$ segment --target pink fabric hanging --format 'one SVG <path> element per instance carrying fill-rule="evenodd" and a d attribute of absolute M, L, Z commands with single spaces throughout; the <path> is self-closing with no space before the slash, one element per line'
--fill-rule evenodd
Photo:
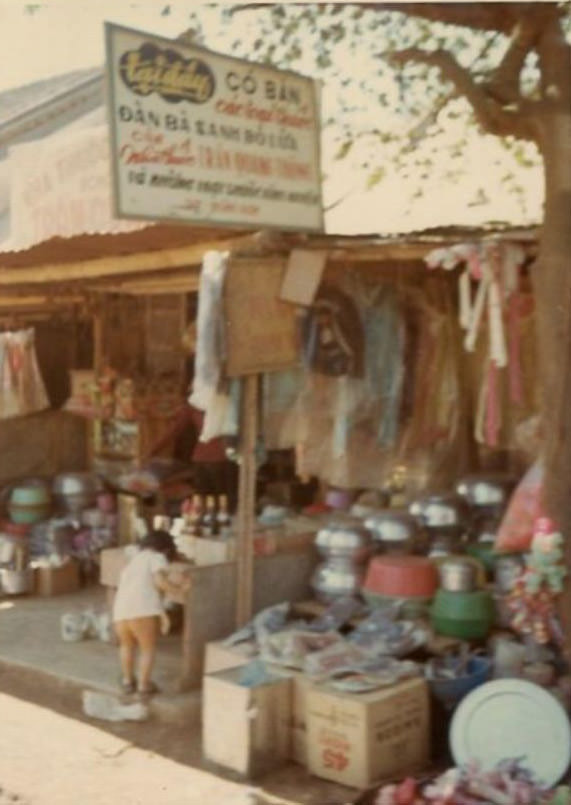
<path fill-rule="evenodd" d="M 508 309 L 508 330 L 509 352 L 509 383 L 510 401 L 515 404 L 523 404 L 523 395 L 521 369 L 521 358 L 520 331 L 519 327 L 521 314 L 519 294 L 512 294 L 509 300 Z"/>
<path fill-rule="evenodd" d="M 488 445 L 492 447 L 497 447 L 499 440 L 500 418 L 501 420 L 499 394 L 499 373 L 498 368 L 494 361 L 490 361 L 488 368 L 488 374 L 486 412 L 485 438 Z"/>

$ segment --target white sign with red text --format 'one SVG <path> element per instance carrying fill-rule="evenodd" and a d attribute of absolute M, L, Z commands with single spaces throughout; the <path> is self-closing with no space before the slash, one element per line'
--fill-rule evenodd
<path fill-rule="evenodd" d="M 108 98 L 111 134 L 115 210 L 118 217 L 313 231 L 323 231 L 319 139 L 318 85 L 310 78 L 218 54 L 208 50 L 106 23 Z"/>

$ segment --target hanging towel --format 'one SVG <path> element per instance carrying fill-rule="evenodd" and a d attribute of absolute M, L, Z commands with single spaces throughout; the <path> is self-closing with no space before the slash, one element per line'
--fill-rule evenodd
<path fill-rule="evenodd" d="M 205 412 L 204 423 L 200 438 L 202 442 L 225 434 L 225 423 L 229 420 L 231 403 L 229 395 L 220 389 L 222 374 L 221 368 L 223 355 L 222 331 L 223 323 L 223 289 L 229 253 L 210 251 L 205 254 L 200 275 L 197 320 L 197 335 L 194 382 L 192 392 L 189 398 L 190 404 Z"/>

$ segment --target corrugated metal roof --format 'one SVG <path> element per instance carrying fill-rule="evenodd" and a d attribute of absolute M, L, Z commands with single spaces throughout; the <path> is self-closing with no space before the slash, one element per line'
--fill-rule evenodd
<path fill-rule="evenodd" d="M 246 230 L 199 227 L 184 225 L 159 225 L 151 224 L 145 228 L 132 232 L 116 234 L 86 234 L 71 238 L 53 238 L 22 251 L 0 252 L 0 267 L 11 268 L 72 263 L 116 256 L 119 257 L 137 253 L 158 251 L 196 245 L 205 242 L 228 239 L 237 235 L 246 234 Z"/>
<path fill-rule="evenodd" d="M 71 263 L 115 256 L 120 257 L 132 254 L 175 249 L 252 234 L 252 230 L 235 228 L 194 226 L 186 224 L 177 225 L 151 224 L 144 228 L 133 232 L 114 234 L 87 234 L 71 238 L 54 238 L 23 251 L 0 252 L 0 268 L 12 268 Z M 477 241 L 483 238 L 495 237 L 532 244 L 538 240 L 538 230 L 533 227 L 490 227 L 489 228 L 445 227 L 398 235 L 379 236 L 374 234 L 349 236 L 329 234 L 317 235 L 290 233 L 270 232 L 259 242 L 267 251 L 297 248 L 358 251 L 366 247 L 382 252 L 392 246 L 407 245 L 422 254 L 423 250 L 449 244 Z"/>
<path fill-rule="evenodd" d="M 74 71 L 25 85 L 0 93 L 0 128 L 11 123 L 19 117 L 27 113 L 36 111 L 37 107 L 49 102 L 96 78 L 103 79 L 103 71 L 99 67 Z"/>

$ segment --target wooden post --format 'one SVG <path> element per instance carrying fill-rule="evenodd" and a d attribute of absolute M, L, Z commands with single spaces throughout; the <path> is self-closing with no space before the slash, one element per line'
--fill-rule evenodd
<path fill-rule="evenodd" d="M 242 627 L 251 619 L 253 612 L 253 545 L 255 518 L 255 500 L 257 467 L 255 453 L 257 434 L 258 381 L 258 375 L 248 375 L 243 380 L 243 397 L 241 415 L 241 439 L 240 448 L 241 460 L 239 478 L 238 503 L 237 564 L 236 570 L 237 580 L 236 622 L 238 628 Z"/>
<path fill-rule="evenodd" d="M 103 316 L 99 304 L 93 315 L 93 367 L 98 374 L 103 369 L 104 359 L 104 345 L 103 341 L 104 337 L 103 328 Z"/>

